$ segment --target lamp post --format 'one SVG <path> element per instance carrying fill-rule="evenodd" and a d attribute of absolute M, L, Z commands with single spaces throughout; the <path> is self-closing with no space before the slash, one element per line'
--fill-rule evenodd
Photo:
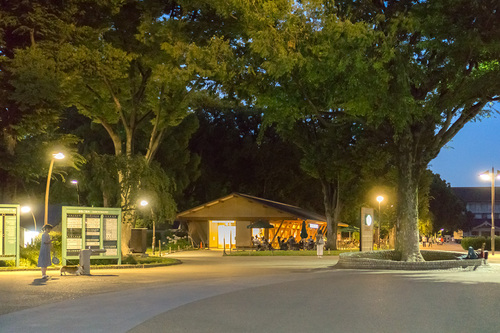
<path fill-rule="evenodd" d="M 490 180 L 491 182 L 491 254 L 494 255 L 495 251 L 495 226 L 494 222 L 495 202 L 495 178 L 498 178 L 500 173 L 497 169 L 497 172 L 495 176 L 495 171 L 493 166 L 490 173 L 490 171 L 486 171 L 480 175 L 480 178 L 484 180 Z"/>
<path fill-rule="evenodd" d="M 25 206 L 21 207 L 21 213 L 26 213 L 31 212 L 33 218 L 34 224 L 34 231 L 36 231 L 36 220 L 33 212 L 29 206 Z"/>
<path fill-rule="evenodd" d="M 381 238 L 380 234 L 381 230 L 381 203 L 384 199 L 384 197 L 382 196 L 377 196 L 376 201 L 377 199 L 379 207 L 378 214 L 378 221 L 378 248 L 380 251 L 380 246 Z"/>
<path fill-rule="evenodd" d="M 48 175 L 46 189 L 45 197 L 44 226 L 48 224 L 48 205 L 49 195 L 50 183 L 54 161 L 57 159 L 62 159 L 65 157 L 63 153 L 58 153 L 51 155 L 53 156 L 50 162 L 49 170 Z"/>
<path fill-rule="evenodd" d="M 71 183 L 75 185 L 76 186 L 77 194 L 77 201 L 79 207 L 80 205 L 80 200 L 79 189 L 79 185 L 77 180 L 71 180 Z"/>
<path fill-rule="evenodd" d="M 155 243 L 156 239 L 155 234 L 155 221 L 153 212 L 152 207 L 150 207 L 151 211 L 151 216 L 153 224 L 152 244 L 152 252 L 154 256 L 155 254 Z M 149 204 L 146 200 L 142 200 L 140 203 L 143 207 L 147 206 Z"/>

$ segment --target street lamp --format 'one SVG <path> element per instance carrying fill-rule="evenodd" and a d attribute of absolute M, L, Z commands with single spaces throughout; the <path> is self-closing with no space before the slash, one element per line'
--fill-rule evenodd
<path fill-rule="evenodd" d="M 29 206 L 25 206 L 21 207 L 21 213 L 26 213 L 31 212 L 33 218 L 34 224 L 34 231 L 36 231 L 36 220 L 33 212 Z"/>
<path fill-rule="evenodd" d="M 77 194 L 77 201 L 79 207 L 80 205 L 80 201 L 79 188 L 78 181 L 76 180 L 71 180 L 71 183 L 75 185 L 76 186 Z"/>
<path fill-rule="evenodd" d="M 384 199 L 384 197 L 382 196 L 377 196 L 376 200 L 378 201 L 379 207 L 378 216 L 379 214 L 378 229 L 378 248 L 380 251 L 380 246 L 381 236 L 380 231 L 381 233 L 381 203 Z"/>
<path fill-rule="evenodd" d="M 495 226 L 494 222 L 495 202 L 495 178 L 499 178 L 500 173 L 497 169 L 497 172 L 495 176 L 495 171 L 493 166 L 490 173 L 490 171 L 485 171 L 484 173 L 480 174 L 480 178 L 484 180 L 488 180 L 491 181 L 491 254 L 494 255 L 495 249 Z"/>
<path fill-rule="evenodd" d="M 152 244 L 152 252 L 154 256 L 155 254 L 155 243 L 156 239 L 155 234 L 155 221 L 153 212 L 152 207 L 150 207 L 151 211 L 151 215 L 153 224 Z M 140 203 L 143 207 L 147 206 L 149 204 L 148 201 L 144 200 L 143 199 Z"/>
<path fill-rule="evenodd" d="M 46 188 L 45 199 L 45 203 L 44 222 L 44 226 L 48 224 L 48 207 L 49 193 L 50 183 L 54 161 L 57 159 L 62 159 L 66 156 L 62 153 L 57 153 L 52 155 L 53 156 L 50 162 L 49 170 L 48 175 Z"/>

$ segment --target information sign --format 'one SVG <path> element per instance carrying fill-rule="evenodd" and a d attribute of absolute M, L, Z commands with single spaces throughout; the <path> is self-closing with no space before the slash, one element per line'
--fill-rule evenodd
<path fill-rule="evenodd" d="M 16 266 L 19 266 L 20 250 L 20 205 L 0 205 L 0 260 L 15 260 Z"/>
<path fill-rule="evenodd" d="M 373 251 L 373 217 L 374 212 L 373 208 L 362 207 L 361 210 L 361 251 Z"/>
<path fill-rule="evenodd" d="M 64 266 L 68 260 L 78 260 L 81 249 L 106 250 L 102 253 L 93 255 L 94 259 L 117 259 L 119 264 L 121 264 L 121 209 L 117 208 L 74 207 L 64 206 L 62 216 L 62 240 L 63 252 L 62 257 Z"/>

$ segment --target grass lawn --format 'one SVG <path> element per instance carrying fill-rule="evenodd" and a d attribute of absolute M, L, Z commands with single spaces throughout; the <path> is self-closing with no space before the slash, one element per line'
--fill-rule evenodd
<path fill-rule="evenodd" d="M 279 250 L 269 251 L 242 250 L 231 250 L 233 251 L 226 250 L 226 254 L 229 256 L 316 256 L 317 254 L 316 250 L 286 251 Z M 325 250 L 322 256 L 337 256 L 341 253 L 348 252 L 358 252 L 358 249 L 354 249 L 350 250 L 337 250 L 333 251 Z"/>

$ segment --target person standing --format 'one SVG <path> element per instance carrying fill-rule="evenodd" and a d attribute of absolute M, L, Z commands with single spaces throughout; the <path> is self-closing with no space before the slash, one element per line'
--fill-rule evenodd
<path fill-rule="evenodd" d="M 319 230 L 316 236 L 316 238 L 317 254 L 318 258 L 322 258 L 324 245 L 325 243 L 322 232 L 323 231 Z"/>
<path fill-rule="evenodd" d="M 48 266 L 51 266 L 51 256 L 52 242 L 49 233 L 52 230 L 53 226 L 49 224 L 47 224 L 42 227 L 43 234 L 42 234 L 40 250 L 37 266 L 41 268 L 42 278 L 44 279 L 48 279 L 50 278 L 46 273 Z"/>

